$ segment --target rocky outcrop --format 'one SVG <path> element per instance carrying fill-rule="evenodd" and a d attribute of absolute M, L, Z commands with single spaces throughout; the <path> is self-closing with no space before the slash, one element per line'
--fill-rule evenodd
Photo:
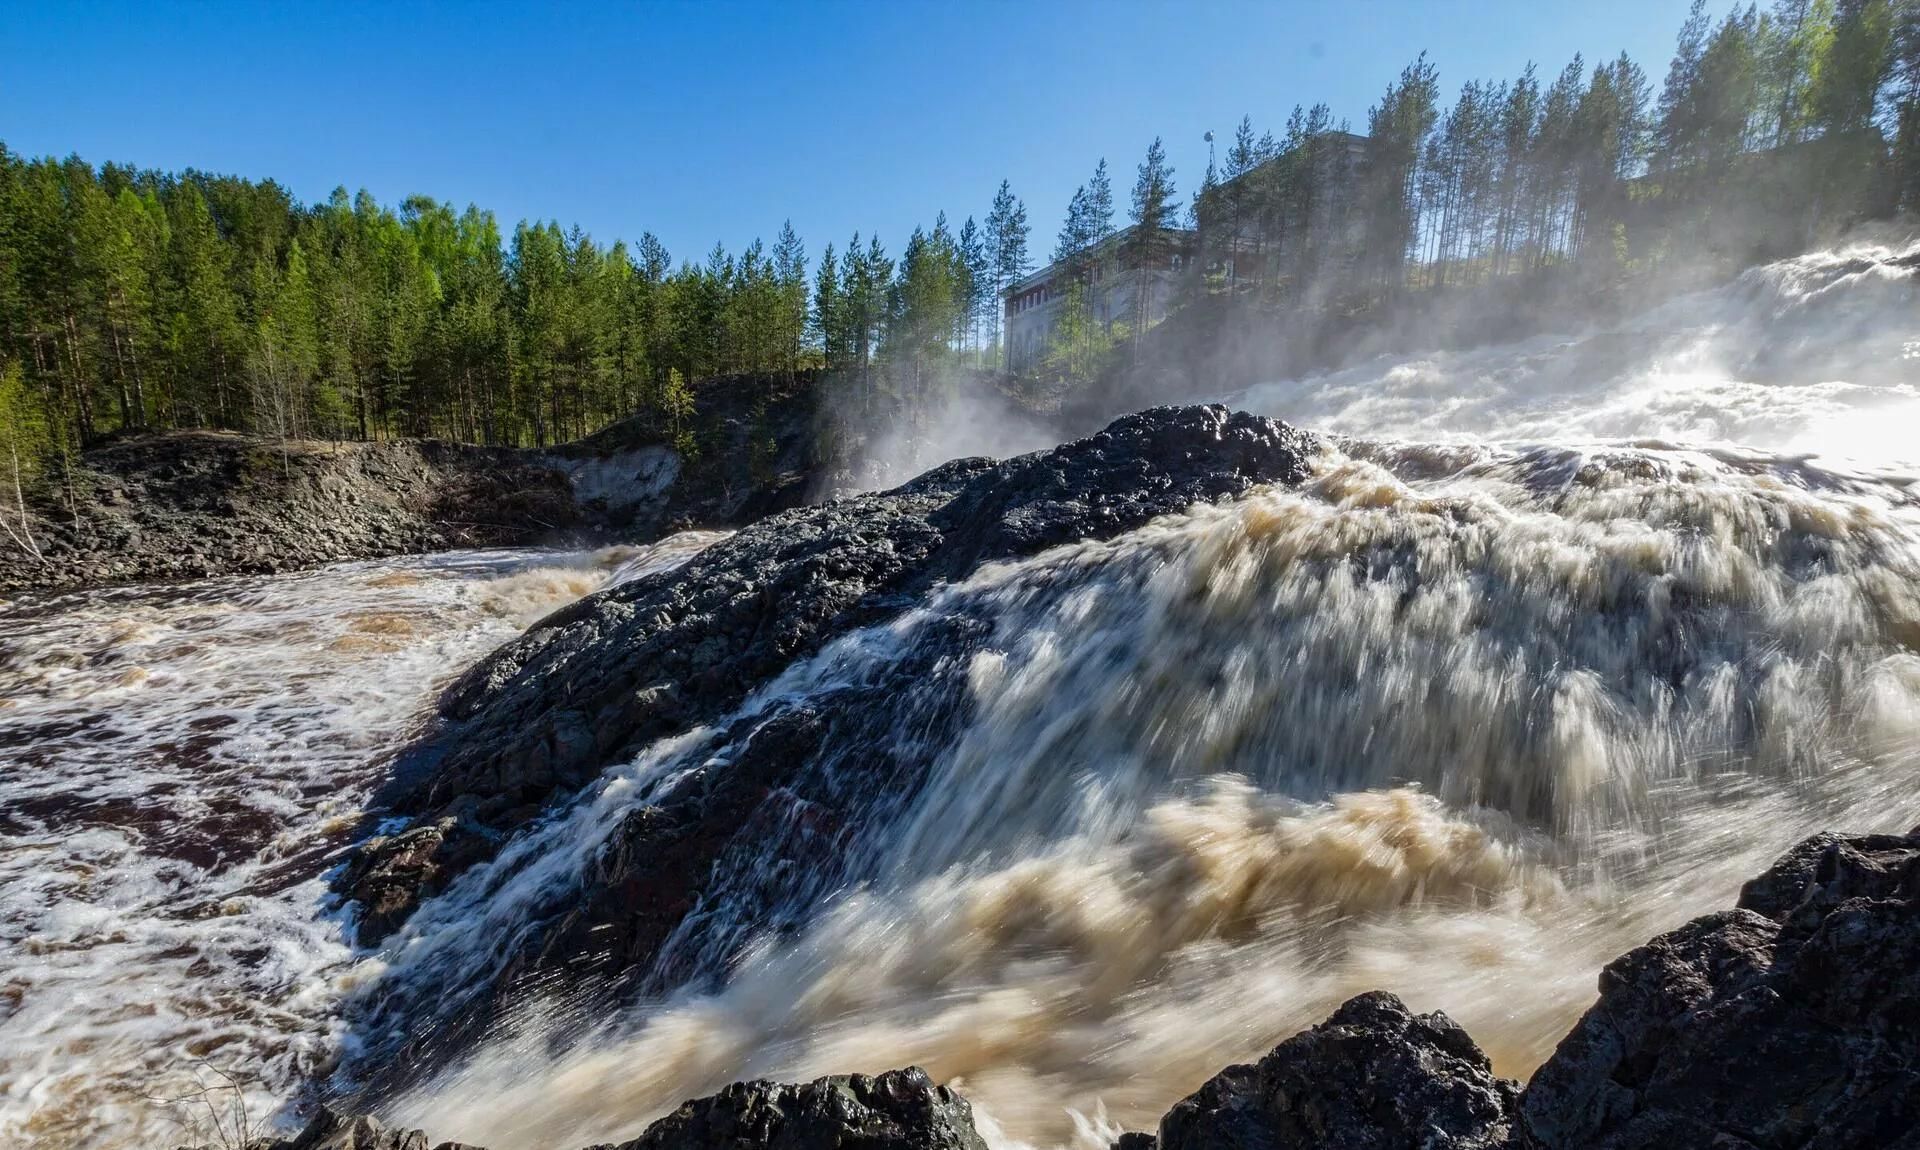
<path fill-rule="evenodd" d="M 281 1139 L 261 1139 L 248 1144 L 247 1150 L 428 1150 L 429 1144 L 423 1131 L 390 1128 L 370 1116 L 345 1116 L 323 1109 L 297 1136 Z M 437 1150 L 473 1150 L 456 1143 L 441 1143 Z M 215 1147 L 202 1147 L 198 1150 L 215 1150 Z"/>
<path fill-rule="evenodd" d="M 1920 830 L 1906 836 L 1820 834 L 1798 845 L 1745 887 L 1736 909 L 1702 917 L 1614 961 L 1601 975 L 1599 999 L 1522 1091 L 1492 1077 L 1487 1061 L 1463 1030 L 1440 1014 L 1413 1016 L 1391 995 L 1376 993 L 1350 1000 L 1327 1022 L 1283 1043 L 1257 1065 L 1230 1067 L 1164 1116 L 1157 1139 L 1160 1149 L 1327 1147 L 1506 1147 L 1512 1150 L 1885 1150 L 1920 1147 Z"/>
<path fill-rule="evenodd" d="M 0 594 L 146 580 L 172 580 L 302 569 L 333 562 L 454 548 L 608 541 L 642 542 L 685 527 L 726 527 L 802 503 L 816 485 L 816 384 L 806 376 L 791 380 L 721 379 L 702 381 L 686 440 L 675 447 L 646 418 L 623 420 L 584 440 L 544 450 L 478 446 L 427 440 L 338 443 L 276 440 L 224 432 L 182 431 L 117 436 L 81 454 L 69 481 L 49 476 L 29 501 L 29 529 L 18 541 L 0 532 Z M 8 505 L 8 527 L 18 529 L 18 511 Z"/>
<path fill-rule="evenodd" d="M 874 1076 L 857 1075 L 826 1077 L 799 1086 L 760 1081 L 734 1083 L 715 1095 L 690 1101 L 653 1123 L 637 1139 L 595 1150 L 987 1150 L 974 1125 L 970 1104 L 945 1086 L 934 1084 L 923 1069 L 911 1067 Z M 325 1109 L 297 1137 L 256 1141 L 248 1150 L 429 1150 L 425 1132 L 387 1128 L 369 1116 L 347 1118 Z M 456 1143 L 439 1143 L 436 1150 L 479 1150 Z"/>
<path fill-rule="evenodd" d="M 429 442 L 287 444 L 226 433 L 183 432 L 119 438 L 84 454 L 70 490 L 51 491 L 32 527 L 40 559 L 0 539 L 0 593 L 94 585 L 133 580 L 171 580 L 298 569 L 331 562 L 464 546 L 528 544 L 576 528 L 582 523 L 566 475 L 526 452 Z"/>
<path fill-rule="evenodd" d="M 1283 1042 L 1257 1064 L 1230 1066 L 1172 1109 L 1161 1121 L 1157 1142 L 1160 1150 L 1310 1150 L 1328 1146 L 1348 1150 L 1486 1150 L 1507 1145 L 1519 1093 L 1519 1084 L 1494 1077 L 1489 1059 L 1460 1026 L 1441 1013 L 1414 1015 L 1392 994 L 1377 991 L 1350 1000 L 1324 1023 Z"/>
<path fill-rule="evenodd" d="M 1816 836 L 1798 846 L 1745 888 L 1737 908 L 1698 919 L 1614 961 L 1601 976 L 1601 996 L 1527 1087 L 1521 1115 L 1530 1147 L 1633 1150 L 1688 1146 L 1769 1150 L 1787 1147 L 1857 1150 L 1920 1146 L 1920 832 L 1905 836 Z"/>
<path fill-rule="evenodd" d="M 871 1077 L 860 1075 L 827 1077 L 797 1087 L 760 1081 L 733 1084 L 714 1096 L 687 1102 L 617 1150 L 727 1150 L 763 1147 L 776 1150 L 986 1150 L 974 1126 L 970 1104 L 947 1087 L 934 1084 L 923 1069 L 912 1067 Z"/>
<path fill-rule="evenodd" d="M 654 740 L 721 717 L 755 688 L 839 635 L 896 615 L 939 581 L 962 578 L 980 564 L 1080 539 L 1111 537 L 1194 503 L 1238 496 L 1256 483 L 1300 481 L 1312 443 L 1308 436 L 1274 421 L 1210 407 L 1161 408 L 1119 420 L 1096 436 L 1005 462 L 969 458 L 944 465 L 895 490 L 773 515 L 714 546 L 671 575 L 635 581 L 562 609 L 477 665 L 447 690 L 440 709 L 449 723 L 416 750 L 389 802 L 418 821 L 408 831 L 367 842 L 343 875 L 338 889 L 361 904 L 362 942 L 376 941 L 466 866 L 487 856 L 525 821 Z M 910 790 L 925 762 L 906 761 L 861 725 L 892 717 L 882 684 L 853 689 L 830 710 L 802 710 L 727 735 L 737 750 L 725 772 L 697 772 L 639 812 L 613 843 L 561 932 L 616 928 L 595 936 L 595 961 L 621 968 L 643 963 L 703 892 L 704 879 L 728 845 L 758 827 L 788 823 L 766 804 L 809 805 L 811 826 L 850 821 L 849 803 Z M 967 621 L 953 620 L 950 645 L 925 641 L 887 673 L 895 678 L 937 674 L 967 637 Z M 866 757 L 866 769 L 828 775 L 816 768 L 839 753 Z M 584 958 L 547 942 L 528 960 Z"/>
<path fill-rule="evenodd" d="M 828 440 L 821 435 L 823 382 L 817 372 L 801 372 L 792 377 L 720 376 L 697 381 L 692 388 L 696 409 L 678 442 L 645 418 L 617 422 L 581 440 L 552 449 L 546 454 L 567 474 L 579 501 L 590 516 L 625 526 L 627 538 L 645 539 L 692 527 L 720 527 L 750 523 L 768 514 L 813 502 L 826 491 L 832 462 L 824 457 Z"/>

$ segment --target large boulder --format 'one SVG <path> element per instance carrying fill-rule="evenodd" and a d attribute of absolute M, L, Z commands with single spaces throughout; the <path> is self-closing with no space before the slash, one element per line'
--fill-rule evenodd
<path fill-rule="evenodd" d="M 911 1067 L 872 1077 L 861 1075 L 827 1077 L 802 1085 L 783 1085 L 762 1081 L 733 1084 L 714 1096 L 691 1101 L 649 1126 L 640 1138 L 621 1144 L 616 1150 L 957 1150 L 986 1150 L 974 1127 L 970 1104 L 948 1088 L 934 1084 L 923 1069 Z"/>
<path fill-rule="evenodd" d="M 754 689 L 841 634 L 897 615 L 936 583 L 962 578 L 980 564 L 1086 538 L 1109 538 L 1196 503 L 1238 496 L 1257 483 L 1303 480 L 1314 445 L 1312 437 L 1269 419 L 1199 406 L 1150 410 L 1120 420 L 1093 437 L 1003 462 L 972 458 L 948 463 L 895 490 L 772 515 L 711 548 L 674 573 L 627 583 L 562 609 L 472 668 L 445 693 L 440 710 L 447 722 L 405 757 L 386 803 L 417 821 L 408 832 L 368 840 L 343 872 L 336 888 L 361 904 L 360 941 L 375 944 L 462 870 L 490 856 L 511 833 L 649 742 L 722 717 Z M 710 858 L 719 828 L 702 819 L 696 873 Z M 694 897 L 683 885 L 673 897 Z"/>
<path fill-rule="evenodd" d="M 615 1146 L 601 1145 L 589 1150 L 987 1150 L 974 1125 L 970 1104 L 946 1086 L 935 1084 L 923 1069 L 911 1067 L 874 1076 L 856 1075 L 824 1077 L 798 1086 L 761 1081 L 734 1083 L 712 1096 L 689 1101 L 649 1126 L 640 1137 Z M 246 1150 L 428 1150 L 429 1140 L 423 1131 L 389 1128 L 369 1116 L 345 1116 L 324 1108 L 299 1134 L 289 1138 L 255 1140 Z M 436 1150 L 475 1150 L 479 1148 L 448 1142 L 438 1144 Z"/>
<path fill-rule="evenodd" d="M 1535 1075 L 1525 1093 L 1521 1118 L 1530 1145 L 1553 1150 L 1651 1150 L 1675 1147 L 1854 1150 L 1920 1147 L 1920 832 L 1905 836 L 1814 836 L 1746 886 L 1736 909 L 1696 919 L 1613 962 L 1602 974 L 1600 999 Z"/>
<path fill-rule="evenodd" d="M 1374 991 L 1346 1002 L 1325 1022 L 1280 1044 L 1257 1064 L 1229 1066 L 1165 1115 L 1159 1127 L 1158 1150 L 1319 1150 L 1479 1150 L 1507 1145 L 1519 1091 L 1518 1084 L 1494 1076 L 1489 1059 L 1460 1026 L 1440 1012 L 1416 1016 L 1394 995 Z"/>

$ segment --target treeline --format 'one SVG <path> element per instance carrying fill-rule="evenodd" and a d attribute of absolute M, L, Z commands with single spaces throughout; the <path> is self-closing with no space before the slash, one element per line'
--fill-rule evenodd
<path fill-rule="evenodd" d="M 886 414 L 914 420 L 923 416 L 943 371 L 958 360 L 985 368 L 1000 338 L 1001 292 L 1030 269 L 1026 208 L 1003 180 L 982 225 L 970 216 L 955 232 L 942 211 L 930 231 L 916 228 L 895 261 L 876 236 L 863 243 L 857 232 L 841 254 L 830 243 L 822 253 L 811 302 L 812 330 L 820 364 L 849 387 L 864 419 Z"/>
<path fill-rule="evenodd" d="M 552 444 L 637 414 L 665 436 L 684 437 L 695 380 L 734 374 L 770 380 L 824 367 L 867 425 L 927 419 L 931 397 L 956 366 L 992 370 L 1002 363 L 1001 294 L 1031 270 L 1027 209 L 1003 181 L 983 216 L 915 230 L 896 254 L 872 234 L 809 256 L 790 225 L 772 241 L 677 263 L 655 237 L 603 245 L 577 228 L 523 221 L 506 234 L 490 212 L 415 196 L 394 207 L 343 191 L 306 206 L 273 181 L 19 156 L 0 146 L 0 452 L 26 472 L 122 428 L 229 428 L 287 437 L 435 436 L 499 444 Z M 1216 297 L 1293 310 L 1319 307 L 1356 315 L 1396 294 L 1571 267 L 1614 272 L 1684 255 L 1717 236 L 1803 243 L 1810 225 L 1920 205 L 1920 0 L 1779 0 L 1770 8 L 1740 7 L 1716 21 L 1696 3 L 1661 85 L 1625 55 L 1591 67 L 1578 57 L 1554 75 L 1468 83 L 1445 105 L 1436 66 L 1421 56 L 1389 85 L 1357 136 L 1324 105 L 1295 109 L 1277 137 L 1244 118 L 1189 200 L 1176 204 L 1173 169 L 1157 139 L 1136 171 L 1126 243 L 1112 243 L 1119 209 L 1104 159 L 1072 199 L 1055 249 L 1070 295 L 1040 369 L 1070 382 L 1092 378 L 1153 321 L 1154 277 L 1176 276 L 1179 304 Z M 1112 276 L 1138 276 L 1132 313 L 1094 315 L 1092 289 Z"/>
<path fill-rule="evenodd" d="M 910 378 L 932 354 L 991 341 L 999 287 L 1026 267 L 1024 210 L 1003 183 L 987 224 L 916 231 L 896 262 L 877 238 L 855 237 L 842 255 L 827 247 L 812 278 L 803 244 L 789 224 L 774 241 L 678 264 L 654 236 L 603 247 L 577 227 L 522 222 L 505 236 L 492 213 L 413 196 L 395 209 L 339 189 L 326 202 L 303 207 L 276 182 L 23 157 L 0 148 L 0 432 L 15 457 L 57 456 L 124 428 L 242 429 L 287 438 L 434 436 L 475 442 L 542 445 L 584 435 L 614 420 L 640 413 L 673 436 L 691 412 L 690 381 L 725 374 L 784 376 L 825 365 L 861 375 L 871 389 L 896 359 Z"/>
<path fill-rule="evenodd" d="M 1442 287 L 1584 262 L 1606 272 L 1671 256 L 1693 257 L 1716 237 L 1734 245 L 1762 236 L 1789 246 L 1812 239 L 1809 228 L 1920 207 L 1920 0 L 1778 0 L 1771 8 L 1737 7 L 1716 22 L 1696 0 L 1658 92 L 1641 66 L 1626 55 L 1590 66 L 1578 57 L 1544 81 L 1532 65 L 1511 81 L 1467 81 L 1450 106 L 1442 101 L 1437 68 L 1423 56 L 1403 71 L 1368 113 L 1363 141 L 1323 105 L 1295 110 L 1278 139 L 1243 118 L 1218 169 L 1211 164 L 1193 206 L 1200 253 L 1196 286 L 1212 293 L 1256 291 L 1281 301 L 1332 300 L 1348 309 L 1385 290 Z"/>
<path fill-rule="evenodd" d="M 1141 165 L 1125 244 L 1108 243 L 1118 229 L 1111 178 L 1104 158 L 1070 199 L 1053 257 L 1059 267 L 1047 345 L 1017 358 L 1056 395 L 1125 369 L 1150 318 L 1152 273 L 1170 275 L 1174 306 L 1214 301 L 1214 317 L 1183 329 L 1186 337 L 1267 322 L 1278 312 L 1295 333 L 1328 316 L 1349 325 L 1411 293 L 1470 286 L 1513 275 L 1580 276 L 1601 285 L 1678 260 L 1732 266 L 1789 252 L 1862 218 L 1920 210 L 1920 0 L 1777 0 L 1770 9 L 1741 5 L 1717 20 L 1696 0 L 1658 90 L 1643 67 L 1625 54 L 1591 65 L 1579 56 L 1548 78 L 1531 65 L 1512 80 L 1468 80 L 1450 104 L 1443 101 L 1438 69 L 1424 54 L 1403 70 L 1366 114 L 1363 136 L 1323 104 L 1295 107 L 1279 132 L 1258 132 L 1250 116 L 1213 150 L 1176 242 L 1189 247 L 1175 277 L 1166 260 L 1171 220 L 1149 188 L 1171 190 L 1172 176 L 1156 141 Z M 1129 308 L 1114 309 L 1108 288 L 1136 283 Z M 1230 321 L 1217 314 L 1222 300 L 1237 313 Z"/>

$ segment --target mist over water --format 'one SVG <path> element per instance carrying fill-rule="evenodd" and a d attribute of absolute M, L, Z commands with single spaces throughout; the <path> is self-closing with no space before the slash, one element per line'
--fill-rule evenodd
<path fill-rule="evenodd" d="M 1858 244 L 1753 268 L 1723 288 L 1683 295 L 1623 322 L 1594 330 L 1570 321 L 1564 330 L 1513 344 L 1423 355 L 1386 355 L 1332 374 L 1255 386 L 1234 401 L 1238 406 L 1337 434 L 1434 442 L 1557 443 L 1653 441 L 1739 448 L 1818 457 L 1823 461 L 1920 471 L 1920 291 L 1920 243 Z"/>
<path fill-rule="evenodd" d="M 0 619 L 0 747 L 34 768 L 0 777 L 0 1135 L 98 1147 L 140 1144 L 157 1120 L 137 1097 L 198 1056 L 251 1073 L 262 1112 L 340 1054 L 342 1011 L 382 999 L 456 1005 L 503 968 L 518 941 L 579 890 L 584 868 L 625 817 L 688 769 L 727 762 L 729 739 L 927 650 L 956 618 L 989 637 L 894 704 L 897 737 L 932 738 L 917 720 L 942 691 L 965 692 L 964 722 L 939 734 L 927 785 L 861 825 L 834 884 L 795 887 L 772 932 L 742 895 L 782 859 L 733 860 L 667 950 L 697 973 L 588 1026 L 568 1000 L 525 1002 L 467 1058 L 383 1106 L 383 1116 L 497 1150 L 570 1146 L 629 1137 L 682 1100 L 745 1077 L 795 1078 L 920 1064 L 964 1089 L 997 1146 L 1104 1146 L 1118 1128 L 1144 1128 L 1212 1073 L 1320 1020 L 1350 994 L 1381 987 L 1462 1021 L 1506 1074 L 1526 1075 L 1593 999 L 1598 968 L 1655 933 L 1732 902 L 1740 883 L 1815 829 L 1905 830 L 1920 819 L 1920 321 L 1911 251 L 1860 248 L 1787 260 L 1605 329 L 1462 352 L 1384 358 L 1330 375 L 1253 387 L 1235 403 L 1334 434 L 1307 483 L 1169 517 L 1125 536 L 990 566 L 790 667 L 721 721 L 648 746 L 430 901 L 378 954 L 351 954 L 322 899 L 321 871 L 354 833 L 367 793 L 443 678 L 547 609 L 711 540 L 703 536 L 617 556 L 464 555 L 32 602 Z"/>

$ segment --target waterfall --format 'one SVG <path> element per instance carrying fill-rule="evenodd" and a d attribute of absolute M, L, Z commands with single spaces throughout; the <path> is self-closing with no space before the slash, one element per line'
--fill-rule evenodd
<path fill-rule="evenodd" d="M 0 1138 L 115 1149 L 160 1138 L 148 1094 L 193 1087 L 200 1059 L 244 1077 L 244 1099 L 262 1114 L 317 1077 L 403 1123 L 498 1150 L 614 1142 L 727 1081 L 921 1066 L 964 1089 L 996 1146 L 1106 1146 L 1118 1129 L 1139 1128 L 1228 1062 L 1252 1059 L 1360 990 L 1387 989 L 1466 1024 L 1506 1075 L 1525 1075 L 1593 1000 L 1599 968 L 1655 933 L 1732 902 L 1741 881 L 1815 829 L 1904 830 L 1920 821 L 1920 250 L 1858 247 L 1789 259 L 1613 324 L 1465 351 L 1393 357 L 1249 389 L 1232 402 L 1326 434 L 1304 482 L 1191 508 L 1130 531 L 964 571 L 794 660 L 724 712 L 614 755 L 591 784 L 543 812 L 429 899 L 377 950 L 354 950 L 321 875 L 367 825 L 376 784 L 446 678 L 549 610 L 618 580 L 662 576 L 715 536 L 591 554 L 466 553 L 290 575 L 24 600 L 0 620 L 0 746 L 15 763 L 0 788 Z M 745 795 L 687 907 L 625 967 L 592 949 L 663 826 L 694 807 Z M 434 1028 L 464 1017 L 486 1023 L 391 1090 L 367 1085 L 372 1072 Z M 552 949 L 609 965 L 604 979 L 526 978 Z"/>

